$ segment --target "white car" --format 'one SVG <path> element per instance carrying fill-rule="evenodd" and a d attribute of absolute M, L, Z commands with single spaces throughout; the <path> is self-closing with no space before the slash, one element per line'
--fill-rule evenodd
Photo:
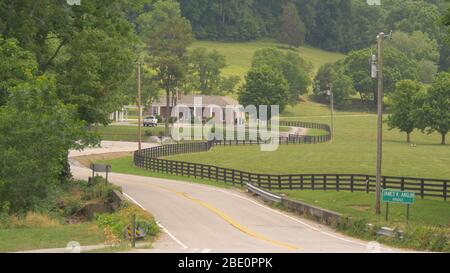
<path fill-rule="evenodd" d="M 145 117 L 143 120 L 143 126 L 146 127 L 146 126 L 151 127 L 157 127 L 158 125 L 158 119 L 154 116 L 148 116 L 150 117 Z"/>

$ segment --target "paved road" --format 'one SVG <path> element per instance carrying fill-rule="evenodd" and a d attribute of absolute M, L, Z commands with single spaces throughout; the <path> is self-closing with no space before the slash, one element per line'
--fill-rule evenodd
<path fill-rule="evenodd" d="M 367 243 L 340 235 L 328 228 L 292 215 L 272 209 L 256 201 L 243 192 L 235 189 L 222 189 L 214 187 L 191 183 L 162 179 L 112 173 L 109 180 L 122 187 L 125 193 L 144 208 L 152 213 L 167 232 L 152 252 L 368 252 L 372 250 Z M 75 177 L 85 179 L 90 175 L 91 171 L 80 166 L 72 165 L 72 171 Z M 396 251 L 382 247 L 381 252 Z"/>

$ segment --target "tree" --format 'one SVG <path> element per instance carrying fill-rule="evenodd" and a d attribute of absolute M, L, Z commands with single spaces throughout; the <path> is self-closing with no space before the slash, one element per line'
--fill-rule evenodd
<path fill-rule="evenodd" d="M 345 74 L 349 76 L 353 79 L 355 90 L 360 94 L 362 102 L 372 101 L 375 106 L 377 99 L 376 93 L 377 91 L 376 84 L 376 80 L 371 78 L 371 74 L 369 60 L 373 52 L 371 49 L 363 49 L 361 50 L 351 52 L 344 60 L 345 70 Z M 417 61 L 408 58 L 405 54 L 394 48 L 390 47 L 386 47 L 384 51 L 384 64 L 383 68 L 384 82 L 384 88 L 387 94 L 395 89 L 396 82 L 405 79 L 417 80 L 419 76 L 418 73 L 419 69 Z"/>
<path fill-rule="evenodd" d="M 418 82 L 410 80 L 403 80 L 396 83 L 395 92 L 390 93 L 389 96 L 390 108 L 389 106 L 390 113 L 387 122 L 391 130 L 395 128 L 407 134 L 407 142 L 410 143 L 411 139 L 410 135 L 417 126 L 416 109 L 420 108 L 420 97 L 424 92 L 424 88 L 422 84 Z"/>
<path fill-rule="evenodd" d="M 67 61 L 57 66 L 61 72 L 58 75 L 58 91 L 61 98 L 67 103 L 77 105 L 77 111 L 80 119 L 84 120 L 89 124 L 100 123 L 104 125 L 110 124 L 109 115 L 123 105 L 127 87 L 126 83 L 130 79 L 135 68 L 134 63 L 136 56 L 128 44 L 124 44 L 122 40 L 111 36 L 102 30 L 92 29 L 88 29 L 76 34 L 73 42 L 65 48 L 68 55 Z"/>
<path fill-rule="evenodd" d="M 59 178 L 67 158 L 68 149 L 83 147 L 76 141 L 87 140 L 87 134 L 83 133 L 85 124 L 77 120 L 75 107 L 64 105 L 58 97 L 54 78 L 43 76 L 21 84 L 9 90 L 10 94 L 7 104 L 0 107 L 0 207 L 8 203 L 11 213 L 19 213 L 36 209 L 41 206 L 43 202 L 49 202 L 57 187 L 61 182 Z"/>
<path fill-rule="evenodd" d="M 31 52 L 23 50 L 18 44 L 17 39 L 5 39 L 0 36 L 0 59 L 2 60 L 0 63 L 0 106 L 5 104 L 9 95 L 9 89 L 14 87 L 21 83 L 27 82 L 37 74 L 38 69 L 38 65 L 34 56 Z"/>
<path fill-rule="evenodd" d="M 289 1 L 283 8 L 283 12 L 280 19 L 281 23 L 280 29 L 278 37 L 278 41 L 281 43 L 287 44 L 291 46 L 298 47 L 304 44 L 306 31 L 305 25 L 301 19 L 295 4 Z"/>
<path fill-rule="evenodd" d="M 225 57 L 215 50 L 208 52 L 208 50 L 204 48 L 198 48 L 189 53 L 189 57 L 191 65 L 193 69 L 194 78 L 193 80 L 195 89 L 200 91 L 203 95 L 223 95 L 234 90 L 235 86 L 240 80 L 239 76 L 221 77 L 221 70 L 226 67 Z"/>
<path fill-rule="evenodd" d="M 351 96 L 355 94 L 356 92 L 352 78 L 344 74 L 342 62 L 337 62 L 333 64 L 326 64 L 319 68 L 319 70 L 314 80 L 314 89 L 313 98 L 317 101 L 329 104 L 330 100 L 330 96 L 327 91 L 332 88 L 334 100 L 336 107 L 341 108 L 345 108 L 350 102 Z"/>
<path fill-rule="evenodd" d="M 446 144 L 446 136 L 450 128 L 450 73 L 441 72 L 436 76 L 434 81 L 426 96 L 424 104 L 419 114 L 419 127 L 424 131 L 426 131 L 431 134 L 436 131 L 441 134 L 441 144 Z"/>
<path fill-rule="evenodd" d="M 430 38 L 429 35 L 420 31 L 415 31 L 410 34 L 402 32 L 395 32 L 392 40 L 388 41 L 388 46 L 392 46 L 405 54 L 406 56 L 419 62 L 419 77 L 421 81 L 427 83 L 431 82 L 438 70 L 438 66 L 437 64 L 440 58 L 440 51 L 439 46 L 436 40 Z"/>
<path fill-rule="evenodd" d="M 138 1 L 122 0 L 113 2 L 104 0 L 88 1 L 78 6 L 69 6 L 66 1 L 43 0 L 36 1 L 32 0 L 15 1 L 11 0 L 5 0 L 0 2 L 0 34 L 7 38 L 14 38 L 22 48 L 32 53 L 38 64 L 38 74 L 53 73 L 57 76 L 58 93 L 65 103 L 77 104 L 79 117 L 90 123 L 109 123 L 108 118 L 111 112 L 121 108 L 123 101 L 119 98 L 125 96 L 125 89 L 123 83 L 131 76 L 133 71 L 130 67 L 134 65 L 137 40 L 134 27 L 128 19 L 129 10 L 143 5 L 143 0 Z"/>
<path fill-rule="evenodd" d="M 259 67 L 252 67 L 246 76 L 246 82 L 242 87 L 239 94 L 239 101 L 243 106 L 253 105 L 257 106 L 265 105 L 269 107 L 272 105 L 279 105 L 280 112 L 283 111 L 288 103 L 289 85 L 283 76 L 281 72 L 269 66 L 263 66 Z"/>
<path fill-rule="evenodd" d="M 141 30 L 140 34 L 146 44 L 146 48 L 150 57 L 148 61 L 150 65 L 157 71 L 157 75 L 156 79 L 159 83 L 161 88 L 165 90 L 166 94 L 166 109 L 165 134 L 169 135 L 170 98 L 171 94 L 174 94 L 177 88 L 181 83 L 187 69 L 187 48 L 193 40 L 192 30 L 189 21 L 181 16 L 180 7 L 178 3 L 172 0 L 165 1 L 159 0 L 154 4 L 154 8 L 151 12 L 142 14 L 138 19 L 139 25 Z"/>
<path fill-rule="evenodd" d="M 288 102 L 292 105 L 297 104 L 300 96 L 307 93 L 309 85 L 311 84 L 310 75 L 312 69 L 312 65 L 301 58 L 300 58 L 298 54 L 291 52 L 286 53 L 275 49 L 268 48 L 257 50 L 254 54 L 252 62 L 252 67 L 270 66 L 272 69 L 277 70 L 282 73 L 283 77 L 287 80 L 289 87 Z"/>

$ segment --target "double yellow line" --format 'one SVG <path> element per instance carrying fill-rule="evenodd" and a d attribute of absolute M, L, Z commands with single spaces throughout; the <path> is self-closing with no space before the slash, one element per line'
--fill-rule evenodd
<path fill-rule="evenodd" d="M 267 242 L 274 245 L 286 248 L 292 251 L 298 250 L 299 248 L 290 244 L 275 240 L 269 238 L 265 236 L 246 227 L 219 209 L 208 203 L 190 196 L 186 193 L 162 186 L 157 186 L 165 190 L 172 192 L 190 200 L 214 213 L 240 231 L 259 240 Z"/>

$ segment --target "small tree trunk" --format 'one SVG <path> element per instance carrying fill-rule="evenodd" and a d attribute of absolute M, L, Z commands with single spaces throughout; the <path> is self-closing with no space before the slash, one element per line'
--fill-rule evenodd
<path fill-rule="evenodd" d="M 442 139 L 441 144 L 444 145 L 446 144 L 446 133 L 442 133 L 441 136 L 442 134 Z"/>
<path fill-rule="evenodd" d="M 410 143 L 411 141 L 411 133 L 407 133 L 407 143 Z"/>

